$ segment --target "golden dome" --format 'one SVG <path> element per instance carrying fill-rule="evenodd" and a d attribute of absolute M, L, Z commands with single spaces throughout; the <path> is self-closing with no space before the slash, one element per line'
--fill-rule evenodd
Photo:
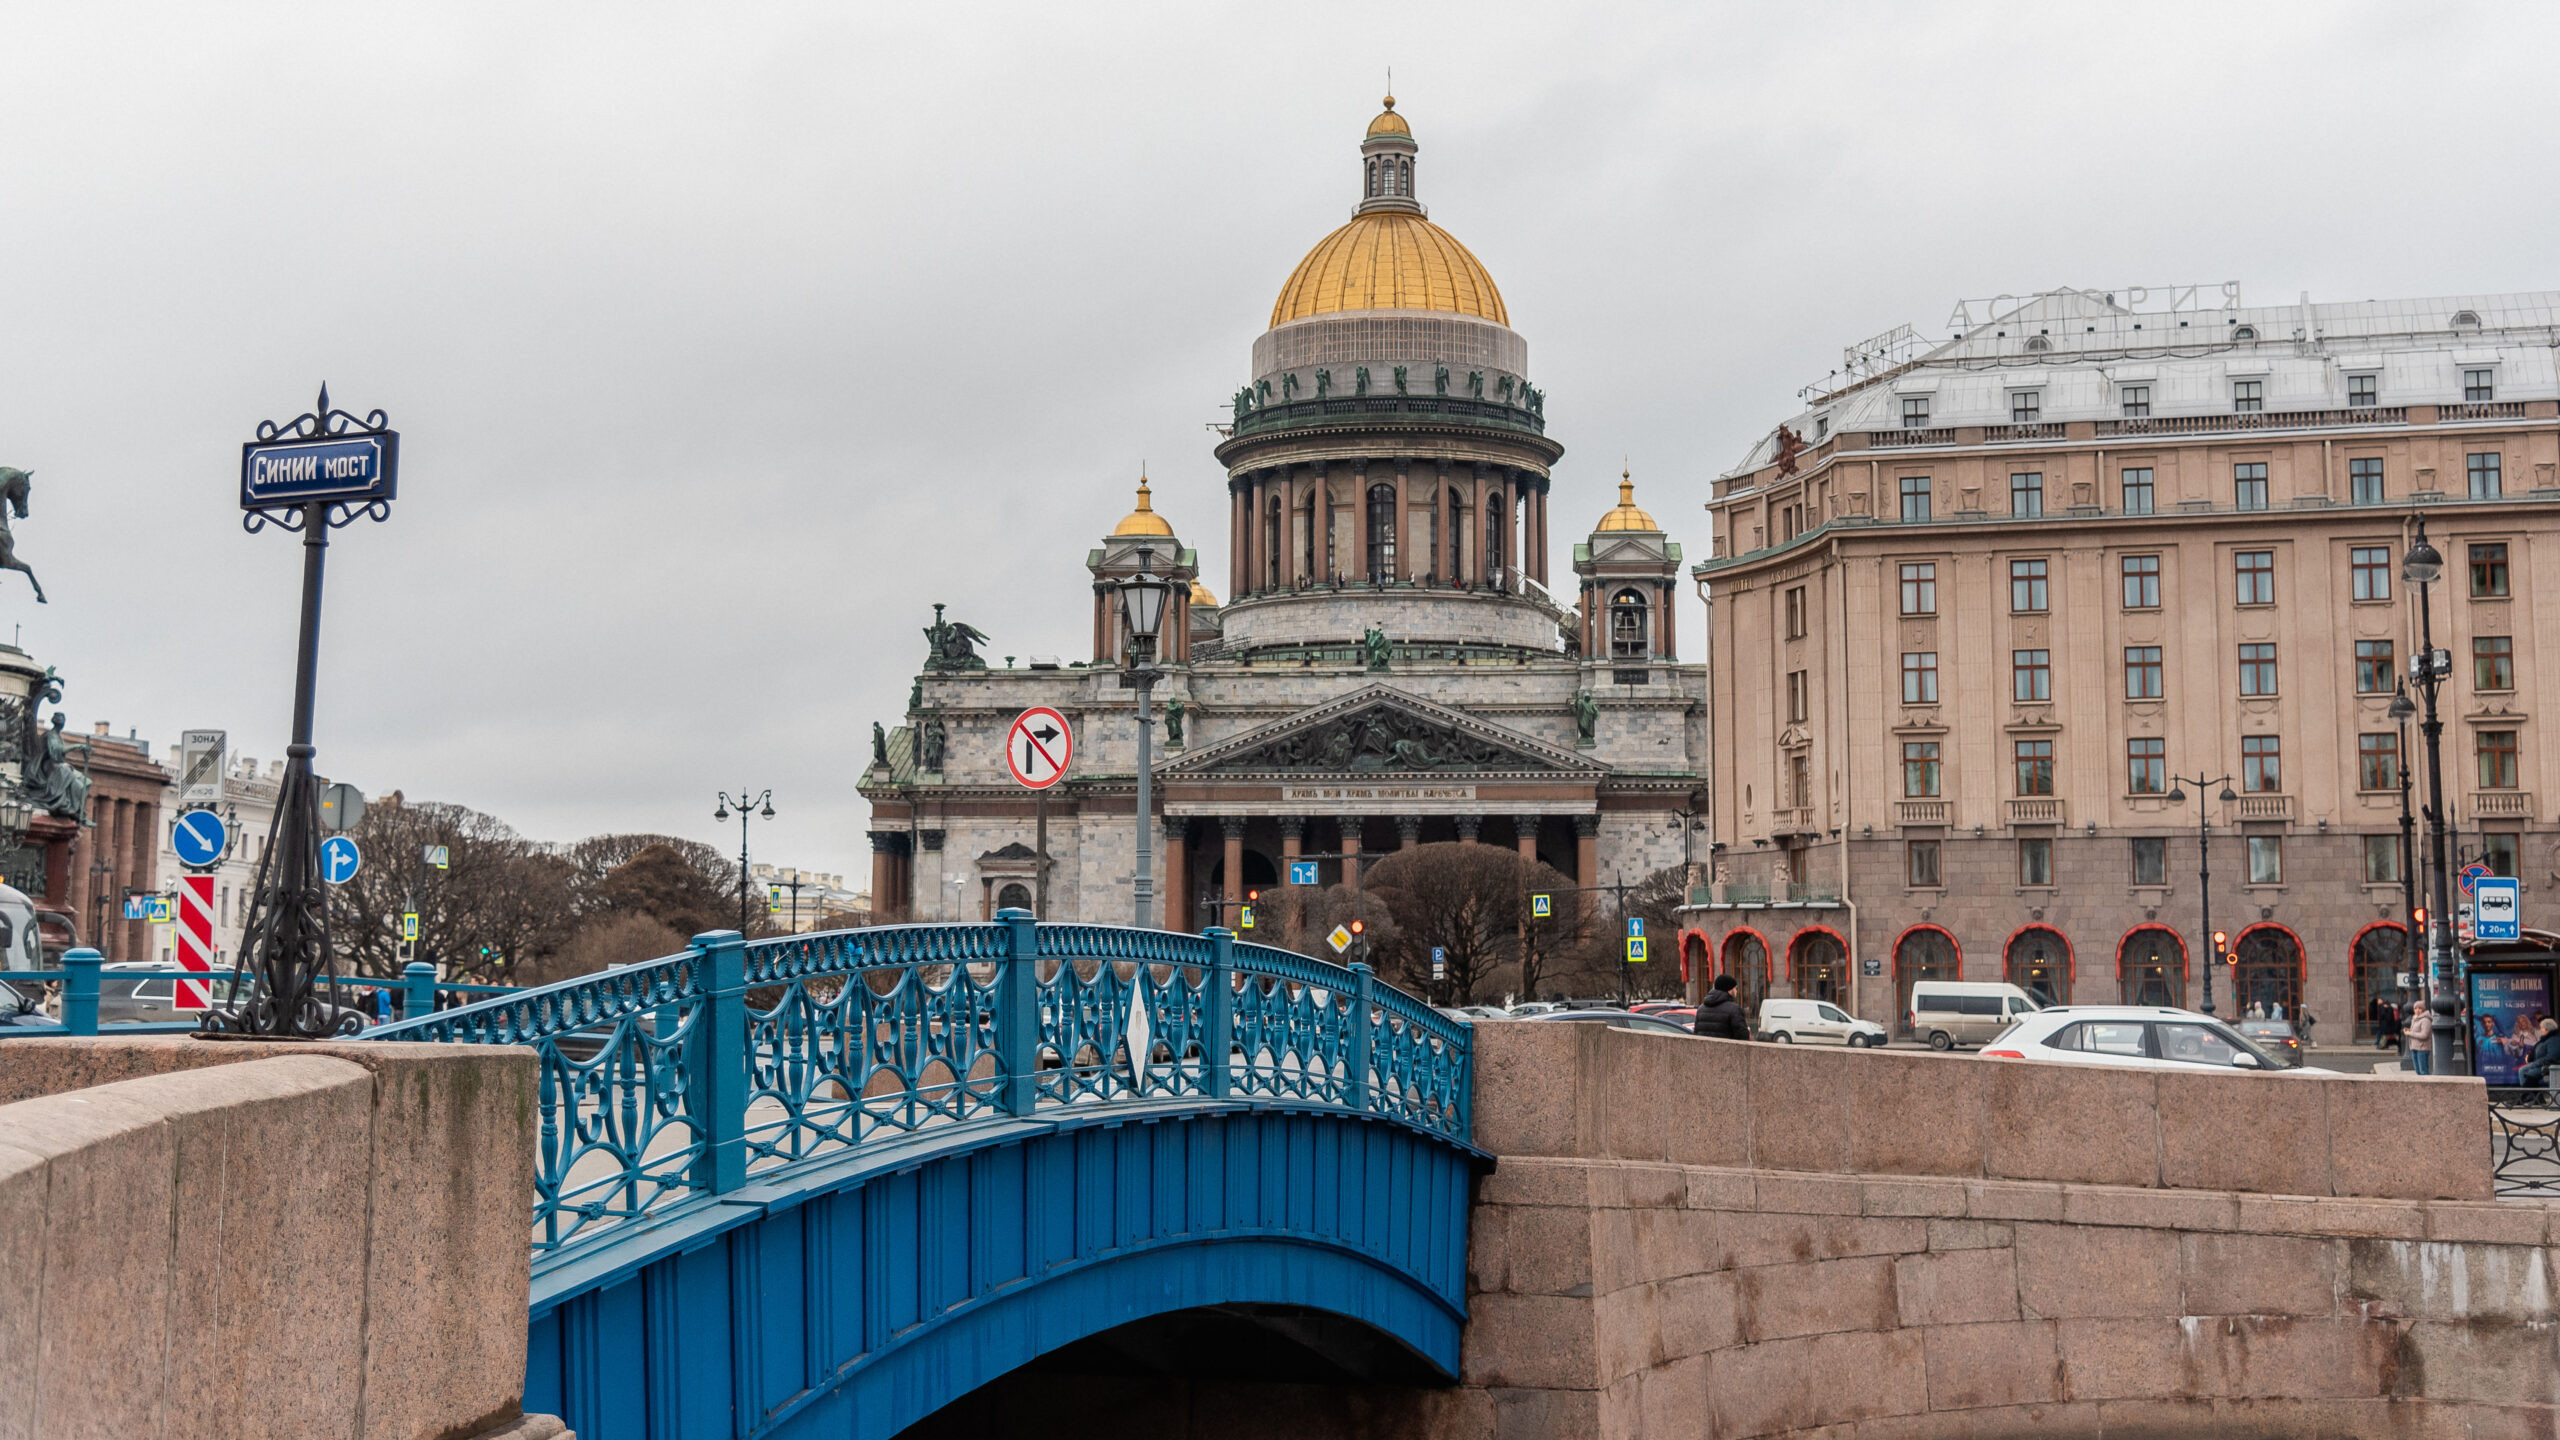
<path fill-rule="evenodd" d="M 1410 128 L 1404 118 L 1394 113 L 1395 99 L 1391 94 L 1384 97 L 1384 111 L 1372 121 L 1366 133 L 1366 137 L 1372 138 L 1382 135 L 1411 136 Z"/>
<path fill-rule="evenodd" d="M 1622 473 L 1618 505 L 1602 517 L 1595 529 L 1600 532 L 1615 531 L 1637 531 L 1658 532 L 1662 529 L 1651 515 L 1634 504 L 1630 469 Z"/>
<path fill-rule="evenodd" d="M 1488 271 L 1455 237 L 1418 214 L 1394 209 L 1360 214 L 1318 243 L 1295 270 L 1275 301 L 1270 326 L 1331 312 L 1385 309 L 1440 311 L 1471 315 L 1508 326 L 1507 310 Z"/>
<path fill-rule="evenodd" d="M 1201 579 L 1195 578 L 1191 584 L 1190 597 L 1190 605 L 1195 609 L 1217 609 L 1218 603 L 1214 595 Z"/>
<path fill-rule="evenodd" d="M 1153 536 L 1172 537 L 1175 533 L 1169 523 L 1152 510 L 1150 489 L 1146 477 L 1142 476 L 1137 492 L 1136 509 L 1120 522 L 1111 533 L 1115 536 Z"/>

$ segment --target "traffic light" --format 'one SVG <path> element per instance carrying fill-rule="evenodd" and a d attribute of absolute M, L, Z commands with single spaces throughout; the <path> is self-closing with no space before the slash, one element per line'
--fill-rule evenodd
<path fill-rule="evenodd" d="M 1245 900 L 1248 905 L 1259 903 L 1259 889 L 1248 889 L 1245 896 Z"/>
<path fill-rule="evenodd" d="M 1363 921 L 1359 919 L 1354 919 L 1349 922 L 1348 928 L 1355 937 L 1360 935 L 1364 932 L 1365 926 Z"/>
<path fill-rule="evenodd" d="M 2229 954 L 2227 933 L 2216 929 L 2211 938 L 2214 958 L 2236 964 L 2236 959 Z"/>
<path fill-rule="evenodd" d="M 2426 928 L 2428 913 L 2425 907 L 2419 906 L 2413 912 L 2413 917 L 2418 928 L 2423 932 Z"/>

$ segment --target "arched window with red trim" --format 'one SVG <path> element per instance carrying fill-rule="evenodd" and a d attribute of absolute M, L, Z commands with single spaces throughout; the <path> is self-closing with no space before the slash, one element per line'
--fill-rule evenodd
<path fill-rule="evenodd" d="M 2305 951 L 2298 936 L 2287 927 L 2270 922 L 2245 928 L 2232 942 L 2236 963 L 2229 967 L 2233 992 L 2226 1018 L 2280 1018 L 2298 1022 L 2303 984 Z"/>
<path fill-rule="evenodd" d="M 2398 978 L 2402 972 L 2417 968 L 2409 963 L 2406 926 L 2386 921 L 2367 925 L 2352 939 L 2350 948 L 2352 992 L 2356 1010 L 2353 1020 L 2352 1039 L 2368 1042 L 2377 1035 L 2378 1005 L 2397 1005 L 2402 998 Z"/>
<path fill-rule="evenodd" d="M 1932 924 L 1918 924 L 1907 929 L 1896 939 L 1893 955 L 1897 999 L 1893 1025 L 1895 1033 L 1908 1038 L 1912 1033 L 1910 1022 L 1911 1001 L 1914 985 L 1920 981 L 1951 981 L 1961 979 L 1961 950 L 1951 932 Z"/>
<path fill-rule="evenodd" d="M 1761 1002 L 1766 998 L 1769 975 L 1769 949 L 1765 938 L 1749 928 L 1739 928 L 1729 933 L 1723 943 L 1720 973 L 1734 976 L 1737 982 L 1736 999 L 1749 1019 L 1755 1023 Z"/>
<path fill-rule="evenodd" d="M 2118 945 L 2119 996 L 2122 1004 L 2185 1008 L 2187 992 L 2186 951 L 2182 937 L 2166 926 L 2142 925 L 2128 931 Z"/>
<path fill-rule="evenodd" d="M 1796 935 L 1790 945 L 1789 973 L 1797 996 L 1845 1006 L 1848 980 L 1846 944 L 1842 937 L 1826 927 L 1807 927 Z"/>
<path fill-rule="evenodd" d="M 2008 982 L 2024 990 L 2042 1006 L 2070 1004 L 2075 959 L 2068 940 L 2055 928 L 2039 924 L 2026 926 L 2013 933 L 2004 948 L 2004 976 Z"/>

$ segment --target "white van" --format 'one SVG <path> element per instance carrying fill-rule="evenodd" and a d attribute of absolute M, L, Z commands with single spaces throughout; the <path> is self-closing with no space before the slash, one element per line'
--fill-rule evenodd
<path fill-rule="evenodd" d="M 2003 982 L 1969 982 L 1926 980 L 1914 984 L 1907 1015 L 1914 1037 L 1926 1041 L 1934 1050 L 1947 1051 L 1958 1045 L 1981 1045 L 1996 1037 L 2018 1018 L 2043 1008 L 2020 987 Z"/>
<path fill-rule="evenodd" d="M 1829 1002 L 1810 999 L 1769 999 L 1761 1005 L 1757 1032 L 1781 1043 L 1822 1043 L 1845 1044 L 1851 1047 L 1883 1047 L 1889 1040 L 1887 1032 L 1879 1025 L 1853 1017 Z"/>

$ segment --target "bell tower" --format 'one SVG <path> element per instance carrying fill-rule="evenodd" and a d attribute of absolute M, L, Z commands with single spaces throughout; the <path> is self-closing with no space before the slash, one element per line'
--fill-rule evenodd
<path fill-rule="evenodd" d="M 1675 604 L 1682 552 L 1648 512 L 1634 504 L 1631 468 L 1622 471 L 1618 505 L 1604 515 L 1586 541 L 1574 548 L 1573 567 L 1580 581 L 1580 646 L 1584 667 L 1596 684 L 1647 684 L 1655 667 L 1676 663 Z"/>

